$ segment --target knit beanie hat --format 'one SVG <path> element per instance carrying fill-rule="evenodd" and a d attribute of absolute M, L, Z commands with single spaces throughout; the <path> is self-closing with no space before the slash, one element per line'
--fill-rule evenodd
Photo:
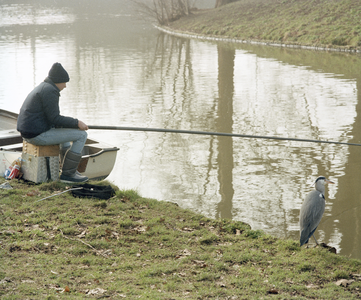
<path fill-rule="evenodd" d="M 66 70 L 64 69 L 60 63 L 54 63 L 49 72 L 48 77 L 50 79 L 55 83 L 60 83 L 69 82 L 70 79 L 68 74 Z"/>

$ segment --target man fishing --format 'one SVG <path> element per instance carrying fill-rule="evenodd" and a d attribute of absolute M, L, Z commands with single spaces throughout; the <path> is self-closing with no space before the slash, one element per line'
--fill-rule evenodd
<path fill-rule="evenodd" d="M 85 176 L 81 175 L 77 170 L 81 157 L 82 150 L 87 139 L 87 134 L 88 126 L 83 122 L 75 118 L 60 115 L 59 103 L 60 93 L 66 86 L 70 79 L 67 72 L 60 63 L 54 63 L 51 68 L 45 80 L 32 90 L 26 98 L 20 110 L 17 122 L 17 129 L 21 134 L 22 138 L 29 143 L 40 146 L 55 145 L 59 144 L 61 156 L 63 161 L 60 180 L 64 182 L 84 182 L 89 179 Z"/>

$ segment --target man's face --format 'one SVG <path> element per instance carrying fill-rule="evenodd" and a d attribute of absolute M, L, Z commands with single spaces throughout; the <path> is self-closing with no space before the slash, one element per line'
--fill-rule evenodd
<path fill-rule="evenodd" d="M 57 83 L 55 84 L 59 89 L 61 92 L 65 87 L 66 89 L 66 83 L 65 82 L 63 83 Z"/>

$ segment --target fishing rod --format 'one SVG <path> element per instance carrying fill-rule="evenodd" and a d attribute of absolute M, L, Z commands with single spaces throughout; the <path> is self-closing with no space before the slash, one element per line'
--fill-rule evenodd
<path fill-rule="evenodd" d="M 277 140 L 290 141 L 305 142 L 314 143 L 337 144 L 342 145 L 361 146 L 361 144 L 331 141 L 316 140 L 308 139 L 292 138 L 269 136 L 265 136 L 251 135 L 231 133 L 214 132 L 185 130 L 173 129 L 152 128 L 130 127 L 112 126 L 108 126 L 88 125 L 88 129 L 103 130 L 110 130 L 133 131 L 158 132 L 188 134 L 220 136 L 237 137 L 247 138 L 264 139 Z"/>

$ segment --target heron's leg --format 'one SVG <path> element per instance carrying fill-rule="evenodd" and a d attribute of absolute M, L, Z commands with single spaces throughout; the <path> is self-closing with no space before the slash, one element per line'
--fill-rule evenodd
<path fill-rule="evenodd" d="M 313 233 L 312 235 L 314 238 L 317 245 L 319 245 Z"/>

